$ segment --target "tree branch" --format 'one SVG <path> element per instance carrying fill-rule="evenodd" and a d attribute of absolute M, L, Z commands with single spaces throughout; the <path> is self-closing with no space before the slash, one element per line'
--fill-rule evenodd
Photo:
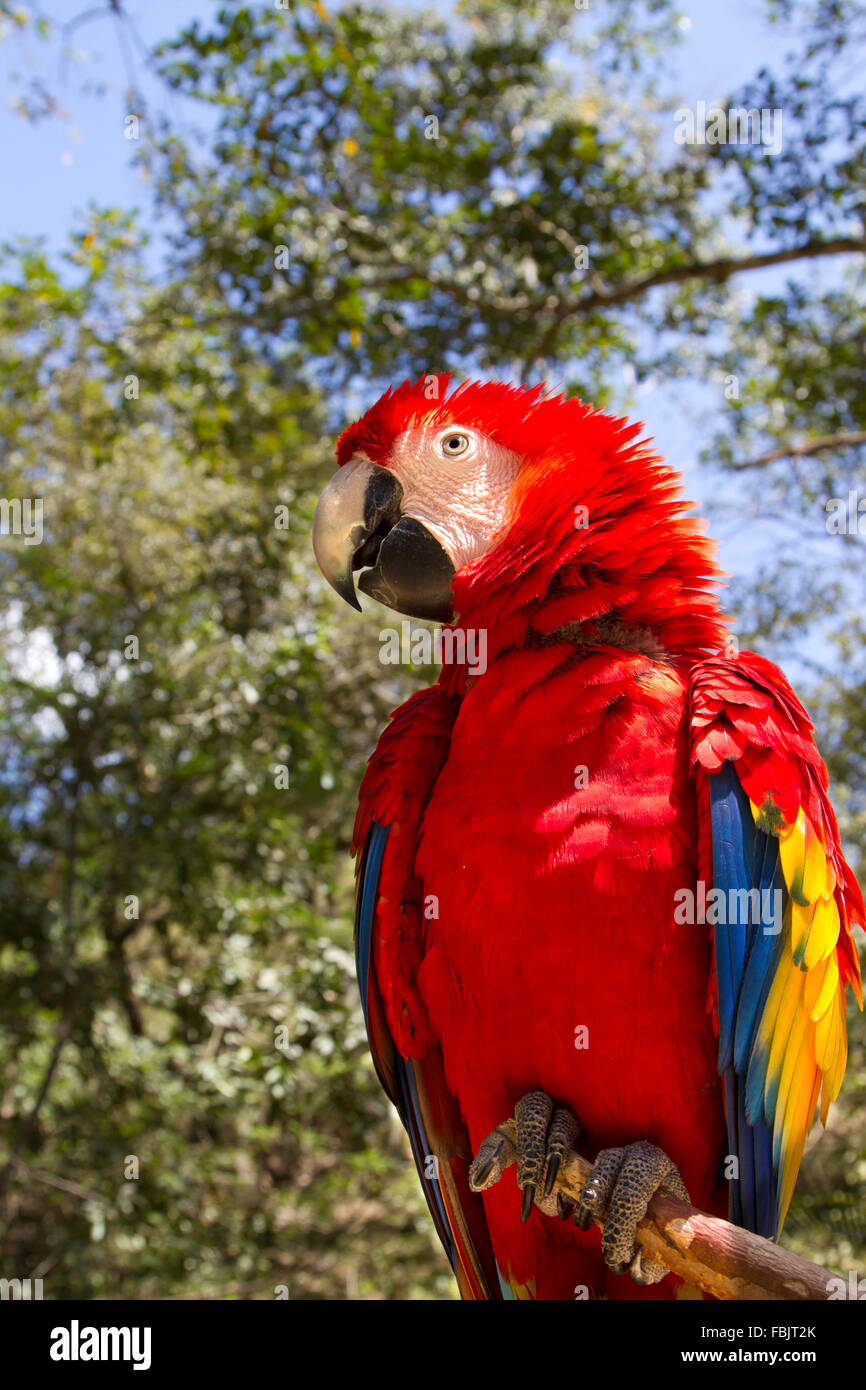
<path fill-rule="evenodd" d="M 551 350 L 557 331 L 568 317 L 589 312 L 597 308 L 613 308 L 642 297 L 654 288 L 696 279 L 707 279 L 722 283 L 742 271 L 758 270 L 803 259 L 810 259 L 854 252 L 866 252 L 866 238 L 840 237 L 827 240 L 814 239 L 799 246 L 742 257 L 724 257 L 704 262 L 696 261 L 641 276 L 611 289 L 597 290 L 560 306 L 533 356 L 545 358 Z"/>
<path fill-rule="evenodd" d="M 72 1024 L 72 1016 L 70 1010 L 65 1010 L 61 1018 L 47 1067 L 34 1102 L 28 1114 L 19 1124 L 7 1158 L 0 1171 L 0 1196 L 4 1192 L 20 1149 L 26 1145 L 34 1133 L 41 1109 L 47 1098 L 58 1064 L 71 1032 Z"/>
<path fill-rule="evenodd" d="M 19 1122 L 6 1159 L 0 1170 L 0 1198 L 6 1189 L 19 1152 L 29 1143 L 35 1132 L 41 1110 L 47 1099 L 63 1052 L 72 1033 L 80 986 L 67 978 L 58 1026 L 47 1067 L 30 1111 Z M 78 851 L 78 832 L 77 809 L 80 783 L 77 779 L 74 789 L 73 800 L 68 809 L 67 822 L 66 857 L 62 898 L 63 942 L 66 969 L 70 971 L 78 932 L 74 915 L 75 891 Z"/>
<path fill-rule="evenodd" d="M 22 1171 L 28 1179 L 40 1182 L 53 1187 L 63 1192 L 86 1201 L 104 1203 L 106 1199 L 103 1194 L 85 1188 L 78 1184 L 28 1164 L 15 1155 L 12 1160 L 15 1167 Z"/>
<path fill-rule="evenodd" d="M 663 1264 L 686 1281 L 721 1300 L 793 1300 L 826 1301 L 830 1298 L 831 1282 L 841 1277 L 771 1242 L 662 1193 L 656 1193 L 638 1230 L 639 1243 L 649 1259 Z M 593 1165 L 572 1149 L 553 1184 L 552 1196 L 559 1192 L 569 1201 L 578 1202 Z M 510 1162 L 516 1159 L 516 1125 L 512 1118 L 496 1128 L 511 1141 Z"/>
<path fill-rule="evenodd" d="M 731 466 L 734 470 L 739 471 L 765 466 L 782 459 L 807 456 L 831 449 L 852 447 L 866 443 L 866 431 L 843 431 L 784 446 L 751 459 L 735 462 Z"/>

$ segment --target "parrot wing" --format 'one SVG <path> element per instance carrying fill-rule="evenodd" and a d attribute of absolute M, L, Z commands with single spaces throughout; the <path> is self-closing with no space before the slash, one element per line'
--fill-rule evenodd
<path fill-rule="evenodd" d="M 362 786 L 353 842 L 357 851 L 355 938 L 357 970 L 368 1037 L 377 1075 L 403 1121 L 431 1214 L 465 1299 L 500 1299 L 500 1287 L 481 1198 L 469 1189 L 468 1170 L 472 1156 L 464 1120 L 445 1080 L 441 1049 L 431 1033 L 415 983 L 423 955 L 424 904 L 413 868 L 421 822 L 430 792 L 447 754 L 456 701 L 435 687 L 417 693 L 394 714 L 372 757 Z"/>
<path fill-rule="evenodd" d="M 827 794 L 828 774 L 814 741 L 812 724 L 781 672 L 771 662 L 749 652 L 734 659 L 710 658 L 694 668 L 690 683 L 691 762 L 698 786 L 699 871 L 706 886 L 715 888 L 714 961 L 711 1001 L 719 1038 L 719 1070 L 724 1079 L 729 1155 L 739 1160 L 731 1184 L 731 1220 L 757 1233 L 774 1239 L 782 1228 L 819 1098 L 822 1123 L 839 1091 L 847 1059 L 845 988 L 850 983 L 862 1008 L 862 989 L 852 924 L 864 925 L 864 906 L 859 887 L 841 852 L 837 823 Z"/>

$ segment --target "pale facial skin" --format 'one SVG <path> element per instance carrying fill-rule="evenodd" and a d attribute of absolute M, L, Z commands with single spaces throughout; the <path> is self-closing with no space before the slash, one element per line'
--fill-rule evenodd
<path fill-rule="evenodd" d="M 520 456 L 472 428 L 454 425 L 408 429 L 396 438 L 391 452 L 382 465 L 393 471 L 403 485 L 403 512 L 421 522 L 437 539 L 449 555 L 456 571 L 485 552 L 507 519 L 507 501 L 518 473 Z"/>

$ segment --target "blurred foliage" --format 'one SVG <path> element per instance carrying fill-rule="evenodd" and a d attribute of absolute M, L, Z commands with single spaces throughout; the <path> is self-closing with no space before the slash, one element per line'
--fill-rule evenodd
<path fill-rule="evenodd" d="M 117 215 L 96 216 L 65 268 L 51 271 L 37 251 L 18 255 L 0 291 L 3 380 L 0 421 L 8 497 L 44 496 L 44 543 L 5 537 L 2 561 L 2 940 L 0 990 L 4 1020 L 4 1132 L 22 1144 L 6 1182 L 6 1260 L 42 1273 L 52 1295 L 168 1297 L 190 1292 L 271 1296 L 281 1282 L 296 1296 L 386 1296 L 448 1288 L 402 1155 L 402 1140 L 370 1069 L 351 956 L 349 810 L 374 731 L 400 691 L 352 678 L 368 647 L 362 627 L 334 622 L 331 601 L 311 579 L 307 538 L 322 459 L 320 407 L 305 388 L 271 371 L 226 335 L 188 325 L 154 333 L 135 231 Z M 50 1099 L 29 1126 L 32 1102 L 58 1048 Z M 130 1155 L 140 1164 L 138 1181 L 124 1177 Z"/>
<path fill-rule="evenodd" d="M 737 378 L 738 393 L 719 402 L 712 456 L 739 508 L 776 508 L 797 535 L 818 527 L 829 548 L 820 574 L 772 553 L 752 591 L 733 594 L 741 633 L 783 662 L 792 648 L 806 655 L 822 622 L 841 651 L 813 662 L 815 707 L 848 843 L 866 849 L 861 537 L 826 537 L 824 501 L 853 487 L 864 450 L 850 441 L 762 464 L 762 452 L 866 429 L 863 377 L 863 100 L 843 82 L 863 39 L 861 4 L 772 3 L 782 56 L 730 105 L 785 105 L 784 147 L 677 145 L 665 64 L 680 32 L 670 0 L 612 0 L 595 13 L 558 0 L 465 0 L 451 12 L 318 4 L 228 5 L 164 43 L 152 61 L 200 124 L 143 110 L 140 160 L 168 246 L 160 273 L 141 225 L 119 210 L 89 209 L 57 264 L 34 243 L 6 247 L 0 275 L 0 433 L 6 498 L 44 498 L 44 543 L 0 536 L 0 1002 L 3 1011 L 0 1188 L 4 1270 L 44 1278 L 47 1297 L 241 1297 L 414 1298 L 454 1296 L 400 1131 L 368 1062 L 351 955 L 351 819 L 364 761 L 388 712 L 423 676 L 378 665 L 374 617 L 360 624 L 319 581 L 308 547 L 312 505 L 331 467 L 331 433 L 393 377 L 446 367 L 530 378 L 543 368 L 599 404 L 622 404 L 622 378 Z M 829 1135 L 809 1155 L 786 1237 L 806 1253 L 846 1271 L 866 1255 L 866 1055 L 862 1022 L 853 1019 L 850 1072 Z M 781 253 L 788 268 L 772 287 L 743 288 Z M 0 23 L 53 25 L 0 2 Z"/>

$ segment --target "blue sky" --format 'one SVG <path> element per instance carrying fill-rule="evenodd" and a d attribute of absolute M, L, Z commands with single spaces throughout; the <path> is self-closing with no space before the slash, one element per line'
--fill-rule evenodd
<path fill-rule="evenodd" d="M 105 13 L 77 27 L 67 40 L 78 56 L 60 68 L 58 44 L 7 34 L 0 46 L 0 88 L 6 97 L 0 105 L 0 185 L 7 193 L 0 203 L 0 239 L 22 233 L 45 235 L 54 247 L 63 244 L 67 230 L 81 223 L 80 213 L 91 199 L 129 206 L 147 206 L 149 190 L 129 164 L 130 146 L 123 133 L 124 95 L 129 80 L 115 22 Z M 762 0 L 733 0 L 722 6 L 703 1 L 682 6 L 683 41 L 669 82 L 687 104 L 716 98 L 735 88 L 754 71 L 779 37 L 764 21 Z M 220 7 L 209 0 L 127 0 L 127 8 L 146 46 L 170 36 L 195 17 L 205 19 Z M 28 74 L 43 74 L 68 115 L 30 125 L 14 110 L 14 100 Z M 166 91 L 148 75 L 142 56 L 134 50 L 129 56 L 136 80 L 155 104 L 166 106 Z M 91 8 L 91 0 L 53 0 L 43 7 L 60 26 Z M 104 95 L 84 90 L 85 83 L 105 85 Z"/>
<path fill-rule="evenodd" d="M 0 203 L 0 240 L 19 234 L 46 236 L 50 248 L 64 245 L 69 230 L 83 225 L 82 212 L 91 200 L 104 204 L 147 208 L 150 194 L 140 175 L 130 165 L 130 142 L 124 136 L 125 95 L 129 81 L 115 21 L 102 14 L 77 27 L 67 41 L 77 55 L 61 67 L 59 44 L 8 32 L 0 44 L 0 90 L 5 95 L 0 110 L 0 187 L 6 191 Z M 195 17 L 207 18 L 219 8 L 208 0 L 133 0 L 125 5 L 146 47 L 171 36 Z M 30 124 L 13 108 L 30 75 L 41 75 L 67 114 Z M 148 99 L 164 108 L 168 99 L 179 105 L 148 72 L 143 57 L 133 46 L 128 58 L 137 83 Z M 89 10 L 99 0 L 53 0 L 42 7 L 59 26 Z M 85 88 L 104 86 L 103 94 Z"/>

